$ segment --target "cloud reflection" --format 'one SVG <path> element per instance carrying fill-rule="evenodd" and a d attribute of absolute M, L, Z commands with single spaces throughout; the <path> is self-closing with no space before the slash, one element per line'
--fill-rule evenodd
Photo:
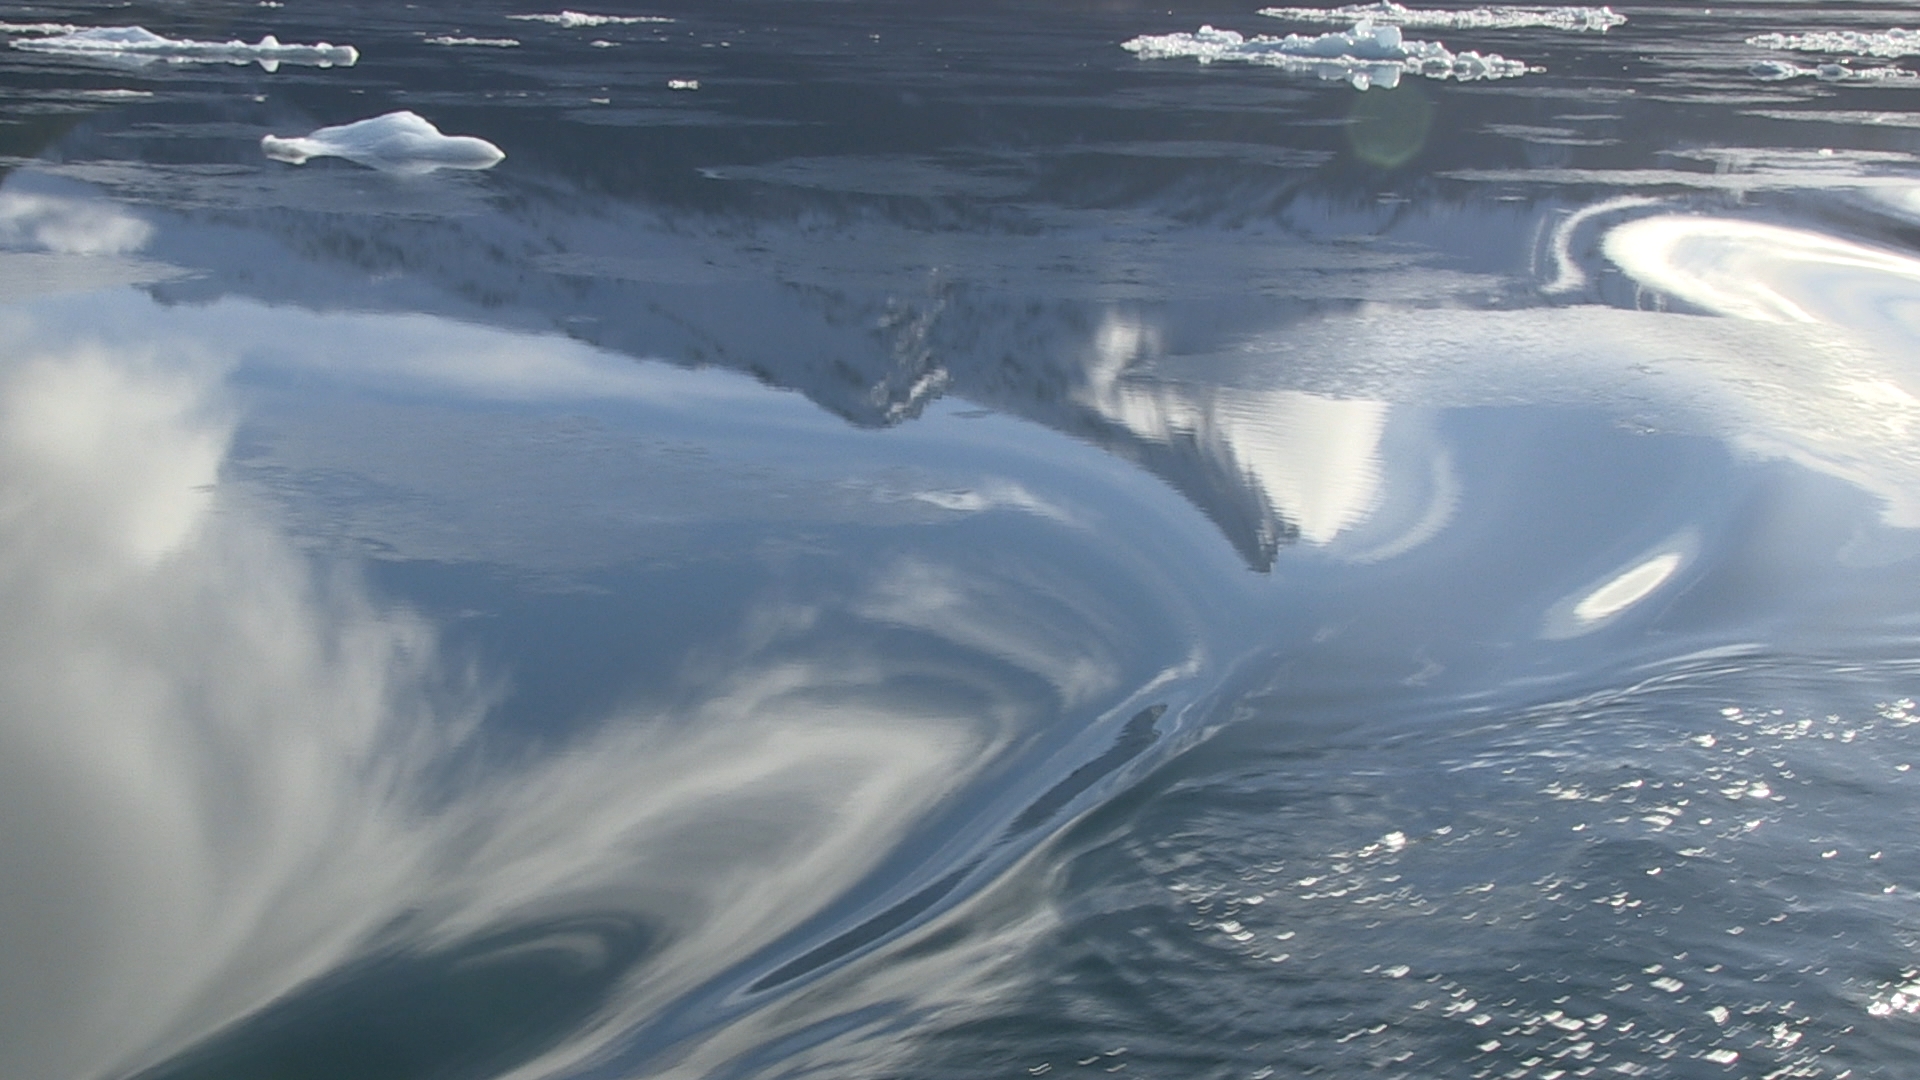
<path fill-rule="evenodd" d="M 1260 390 L 1126 378 L 1128 366 L 1149 347 L 1150 329 L 1137 321 L 1111 316 L 1095 336 L 1082 402 L 1144 441 L 1169 448 L 1182 457 L 1198 457 L 1203 468 L 1234 479 L 1242 497 L 1249 495 L 1258 503 L 1258 543 L 1270 563 L 1273 548 L 1290 535 L 1324 546 L 1366 518 L 1380 502 L 1379 447 L 1390 409 L 1383 401 L 1331 398 L 1290 390 Z M 1217 500 L 1196 498 L 1203 507 Z"/>
<path fill-rule="evenodd" d="M 220 479 L 238 423 L 226 390 L 231 360 L 158 337 L 148 352 L 85 345 L 26 351 L 0 374 L 0 597 L 10 609 L 0 659 L 0 957 L 0 1073 L 14 1080 L 54 1080 L 140 1071 L 190 1048 L 243 1063 L 263 1036 L 238 1021 L 267 1004 L 357 994 L 350 973 L 433 970 L 468 947 L 585 956 L 580 921 L 615 916 L 649 945 L 633 972 L 586 964 L 607 989 L 575 1037 L 544 1052 L 541 1070 L 584 1059 L 668 1005 L 725 992 L 724 972 L 796 955 L 817 939 L 788 940 L 895 852 L 903 834 L 1012 752 L 1059 750 L 1062 710 L 1097 717 L 1126 695 L 1114 611 L 1056 581 L 990 583 L 932 559 L 877 566 L 854 598 L 761 612 L 676 687 L 657 687 L 552 753 L 487 765 L 488 681 L 443 660 L 432 625 L 376 600 L 354 575 L 309 561 L 246 489 Z M 541 393 L 479 351 L 477 385 L 509 397 Z M 599 374 L 563 363 L 551 370 L 563 384 L 605 390 Z M 919 888 L 939 868 L 907 866 L 899 888 Z M 862 913 L 854 909 L 814 932 L 830 936 Z M 1002 821 L 1019 812 L 1018 795 L 995 803 Z M 514 927 L 553 927 L 513 946 Z"/>

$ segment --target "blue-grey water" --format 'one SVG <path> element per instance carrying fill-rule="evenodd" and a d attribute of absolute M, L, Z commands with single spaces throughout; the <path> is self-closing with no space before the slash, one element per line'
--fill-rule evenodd
<path fill-rule="evenodd" d="M 0 4 L 0 1076 L 10 1080 L 383 1080 L 1002 1077 L 1901 1080 L 1920 1073 L 1920 148 L 1920 32 L 1920 10 L 1890 3 L 1621 4 L 1622 23 L 1406 27 L 1450 57 L 1413 65 L 1290 59 L 1256 35 L 1351 33 L 1353 23 L 1219 3 L 801 0 L 390 3 Z M 463 142 L 314 157 L 292 138 L 403 110 Z M 61 49 L 77 29 L 139 26 L 170 42 L 161 55 Z"/>

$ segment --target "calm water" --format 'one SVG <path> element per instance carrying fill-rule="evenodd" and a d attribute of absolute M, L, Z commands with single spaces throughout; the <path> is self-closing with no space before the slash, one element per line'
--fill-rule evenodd
<path fill-rule="evenodd" d="M 1350 32 L 1222 4 L 605 0 L 581 18 L 517 3 L 0 5 L 0 503 L 0 1075 L 12 1080 L 942 1077 L 1903 1078 L 1920 1062 L 1920 41 L 1912 7 L 1843 3 L 1625 4 L 1612 28 L 1428 26 L 1403 31 L 1452 51 L 1422 73 L 1285 58 L 1227 37 Z M 505 151 L 491 169 L 267 158 L 262 141 L 400 110 Z M 174 41 L 353 45 L 353 65 L 45 52 L 60 26 L 145 28 Z M 1763 35 L 1838 31 L 1840 53 L 1770 48 Z"/>

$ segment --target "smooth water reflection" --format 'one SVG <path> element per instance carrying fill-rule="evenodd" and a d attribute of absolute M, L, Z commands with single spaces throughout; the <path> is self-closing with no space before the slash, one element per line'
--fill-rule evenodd
<path fill-rule="evenodd" d="M 1116 48 L 1153 13 L 942 14 L 901 53 L 870 44 L 916 20 L 866 8 L 873 30 L 676 11 L 683 23 L 624 24 L 590 66 L 562 27 L 458 65 L 416 38 L 455 31 L 435 12 L 373 17 L 353 72 L 166 72 L 154 101 L 98 111 L 51 132 L 0 182 L 0 282 L 10 354 L 0 377 L 0 583 L 14 615 L 0 635 L 0 1072 L 10 1077 L 956 1074 L 1046 1064 L 1029 1047 L 1114 1034 L 1074 1066 L 1111 1068 L 1124 1041 L 1163 1040 L 1168 1067 L 1211 1076 L 1271 1019 L 1310 1049 L 1246 1064 L 1406 1066 L 1454 1076 L 1504 1051 L 1465 1029 L 1430 1042 L 1314 1011 L 1360 957 L 1369 988 L 1436 970 L 1451 1004 L 1526 996 L 1462 962 L 1427 898 L 1499 882 L 1497 919 L 1560 910 L 1559 877 L 1508 888 L 1542 863 L 1592 856 L 1592 879 L 1679 871 L 1559 804 L 1611 800 L 1616 767 L 1770 803 L 1800 766 L 1678 756 L 1747 736 L 1698 722 L 1705 701 L 1765 699 L 1778 672 L 1811 672 L 1773 707 L 1858 711 L 1910 642 L 1920 502 L 1899 152 L 1669 148 L 1701 132 L 1778 133 L 1762 112 L 1674 118 L 1655 149 L 1634 142 L 1651 106 L 1615 63 L 1661 42 L 1609 36 L 1552 57 L 1569 81 L 1481 93 L 1368 91 L 1366 117 L 1419 115 L 1418 138 L 1382 156 L 1347 89 L 1270 81 L 1279 73 L 1147 70 Z M 396 178 L 319 160 L 296 171 L 258 157 L 258 135 L 371 115 L 378 95 L 501 142 L 509 157 L 485 175 Z M 1570 953 L 1516 957 L 1505 970 L 1599 978 L 1653 937 L 1609 923 Z M 1835 823 L 1791 805 L 1764 824 L 1864 840 L 1882 824 L 1847 816 L 1855 758 L 1833 757 Z M 1209 905 L 1197 937 L 1126 896 L 1170 883 L 1215 898 L 1232 878 L 1259 886 Z M 1701 100 L 1755 90 L 1717 69 L 1666 86 Z M 1913 976 L 1847 974 L 1890 1017 Z M 1731 895 L 1769 895 L 1773 880 L 1730 855 Z M 1441 811 L 1479 797 L 1489 810 L 1455 838 Z M 1662 922 L 1688 952 L 1731 931 Z M 1659 809 L 1662 837 L 1716 827 Z M 1542 1002 L 1500 1015 L 1562 1032 Z M 1752 735 L 1786 763 L 1787 727 Z M 1486 863 L 1472 881 L 1433 851 Z"/>
<path fill-rule="evenodd" d="M 156 1076 L 280 1067 L 310 1054 L 333 997 L 391 993 L 417 979 L 411 1009 L 500 994 L 422 972 L 468 970 L 508 942 L 510 955 L 590 957 L 546 966 L 565 1009 L 487 1054 L 458 1039 L 440 1063 L 428 1032 L 390 1047 L 366 1032 L 297 1067 L 320 1076 L 349 1066 L 386 1076 L 473 1059 L 476 1076 L 564 1040 L 539 1070 L 582 1059 L 649 1016 L 683 1040 L 770 989 L 891 934 L 900 919 L 836 950 L 822 948 L 943 880 L 998 865 L 1002 843 L 1082 804 L 1154 747 L 1157 719 L 1215 659 L 1178 574 L 1158 575 L 1153 545 L 1063 564 L 1037 541 L 993 563 L 944 546 L 880 544 L 853 576 L 826 581 L 776 570 L 809 555 L 744 545 L 714 553 L 749 576 L 775 562 L 772 593 L 662 598 L 645 618 L 670 621 L 720 603 L 733 625 L 690 640 L 605 716 L 550 718 L 540 751 L 484 719 L 514 697 L 503 678 L 445 655 L 432 623 L 372 596 L 362 575 L 312 562 L 283 527 L 271 494 L 232 475 L 248 378 L 298 378 L 307 395 L 329 380 L 475 402 L 635 402 L 656 437 L 691 415 L 712 452 L 798 422 L 791 405 L 732 378 L 625 366 L 571 344 L 387 317 L 293 317 L 241 305 L 169 314 L 134 293 L 13 313 L 15 339 L 38 343 L 10 364 L 6 382 L 9 636 L 6 684 L 23 723 L 8 726 L 8 925 L 6 1071 L 19 1077 L 114 1074 L 158 1061 L 301 986 L 282 1006 Z M 839 482 L 868 488 L 814 509 L 823 528 L 898 531 L 999 513 L 1078 533 L 1115 496 L 1089 491 L 1060 511 L 1037 499 L 964 499 L 992 484 L 884 490 L 858 466 Z M 794 524 L 767 493 L 848 469 L 816 458 L 789 481 L 757 477 L 702 509 L 682 502 L 662 508 L 707 530 L 740 513 L 739 532 Z M 1064 788 L 1048 772 L 1097 754 L 1123 720 L 1158 702 L 1125 755 Z M 695 476 L 761 471 L 758 456 L 716 467 L 695 459 Z M 1119 567 L 1132 584 L 1124 604 L 1096 584 Z"/>

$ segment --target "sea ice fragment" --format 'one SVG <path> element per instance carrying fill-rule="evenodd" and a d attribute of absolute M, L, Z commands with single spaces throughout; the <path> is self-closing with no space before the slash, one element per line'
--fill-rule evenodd
<path fill-rule="evenodd" d="M 1390 0 L 1379 0 L 1375 3 L 1346 5 L 1338 8 L 1274 7 L 1261 9 L 1259 14 L 1286 21 L 1351 25 L 1362 21 L 1400 26 L 1463 29 L 1497 29 L 1542 28 L 1576 31 L 1603 31 L 1628 21 L 1607 7 L 1558 6 L 1541 8 L 1508 6 L 1480 7 L 1465 10 L 1413 9 Z"/>
<path fill-rule="evenodd" d="M 605 25 L 622 25 L 656 23 L 672 23 L 674 19 L 657 16 L 617 16 L 581 13 L 569 10 L 564 10 L 558 13 L 544 14 L 523 14 L 507 15 L 508 19 L 542 22 L 567 28 L 595 27 Z"/>
<path fill-rule="evenodd" d="M 1898 28 L 1880 32 L 1834 31 L 1793 34 L 1771 33 L 1749 37 L 1746 41 L 1751 46 L 1779 50 L 1840 53 L 1888 58 L 1920 54 L 1920 31 Z"/>
<path fill-rule="evenodd" d="M 460 37 L 448 35 L 427 38 L 423 39 L 424 43 L 445 46 L 469 46 L 505 48 L 516 47 L 521 44 L 518 40 L 510 38 L 494 38 Z"/>
<path fill-rule="evenodd" d="M 504 153 L 491 142 L 472 136 L 445 136 L 433 124 L 413 112 L 402 110 L 351 123 L 321 128 L 303 137 L 284 138 L 268 134 L 261 140 L 262 150 L 269 158 L 299 165 L 314 157 L 335 156 L 385 171 L 420 174 L 443 168 L 488 169 L 504 158 Z"/>
<path fill-rule="evenodd" d="M 325 42 L 314 44 L 283 44 L 270 34 L 251 44 L 236 39 L 224 43 L 166 38 L 139 26 L 89 28 L 51 36 L 11 41 L 12 48 L 29 51 L 147 63 L 158 61 L 181 63 L 195 62 L 258 63 L 270 72 L 283 63 L 322 67 L 353 66 L 358 60 L 358 51 L 351 45 L 336 46 Z"/>
<path fill-rule="evenodd" d="M 1455 54 L 1441 43 L 1405 39 L 1399 26 L 1361 21 L 1347 31 L 1308 36 L 1290 34 L 1283 38 L 1263 35 L 1248 38 L 1236 32 L 1203 26 L 1194 34 L 1141 35 L 1121 45 L 1144 59 L 1192 57 L 1205 64 L 1221 61 L 1235 61 L 1311 73 L 1328 80 L 1344 79 L 1363 91 L 1373 85 L 1392 88 L 1403 74 L 1466 81 L 1519 76 L 1531 70 L 1525 63 L 1497 55 L 1466 51 Z"/>
<path fill-rule="evenodd" d="M 1863 68 L 1852 68 L 1843 63 L 1826 63 L 1811 67 L 1780 60 L 1761 60 L 1752 64 L 1748 70 L 1753 76 L 1763 81 L 1781 81 L 1809 77 L 1828 82 L 1885 85 L 1910 85 L 1920 80 L 1920 73 L 1897 66 L 1879 66 Z"/>

